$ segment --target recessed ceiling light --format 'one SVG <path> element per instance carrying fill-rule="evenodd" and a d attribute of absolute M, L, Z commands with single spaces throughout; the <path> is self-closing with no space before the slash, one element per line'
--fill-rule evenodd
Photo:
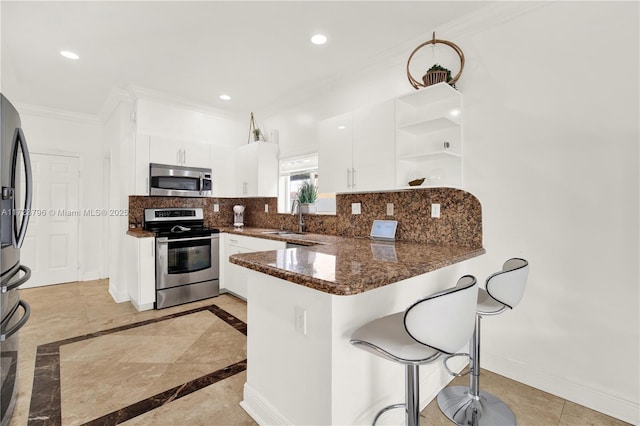
<path fill-rule="evenodd" d="M 60 54 L 66 58 L 70 59 L 75 60 L 79 59 L 79 57 L 76 53 L 69 51 L 61 51 Z"/>
<path fill-rule="evenodd" d="M 225 100 L 229 100 L 232 98 L 229 95 L 225 94 L 221 94 L 219 97 L 220 99 Z"/>
<path fill-rule="evenodd" d="M 338 129 L 342 130 L 346 128 L 346 127 L 345 125 L 341 125 L 337 127 Z"/>
<path fill-rule="evenodd" d="M 327 38 L 325 35 L 321 34 L 315 34 L 310 39 L 313 44 L 320 45 L 324 44 L 327 42 Z"/>

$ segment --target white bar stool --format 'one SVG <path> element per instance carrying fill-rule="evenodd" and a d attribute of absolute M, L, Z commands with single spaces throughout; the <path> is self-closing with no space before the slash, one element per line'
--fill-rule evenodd
<path fill-rule="evenodd" d="M 515 415 L 507 405 L 492 394 L 480 390 L 479 386 L 480 366 L 480 319 L 486 315 L 497 315 L 516 306 L 522 298 L 528 278 L 529 264 L 525 259 L 513 258 L 505 262 L 501 271 L 493 274 L 486 279 L 486 290 L 481 288 L 478 293 L 476 322 L 474 332 L 469 345 L 470 349 L 469 362 L 470 386 L 452 386 L 444 388 L 438 395 L 437 400 L 440 410 L 452 421 L 458 425 L 488 426 L 509 425 L 516 425 Z"/>
<path fill-rule="evenodd" d="M 419 365 L 429 363 L 437 359 L 441 353 L 451 354 L 460 349 L 469 339 L 473 331 L 478 287 L 475 277 L 467 275 L 460 278 L 455 287 L 433 294 L 415 302 L 403 312 L 392 314 L 372 321 L 354 331 L 349 343 L 383 358 L 405 365 L 405 381 L 406 391 L 404 404 L 394 404 L 380 410 L 374 418 L 373 426 L 383 413 L 391 409 L 405 407 L 407 426 L 418 426 L 420 409 L 419 404 Z"/>

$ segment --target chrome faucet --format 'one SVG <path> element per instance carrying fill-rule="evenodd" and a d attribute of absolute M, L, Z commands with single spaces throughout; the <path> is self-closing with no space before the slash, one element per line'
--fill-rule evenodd
<path fill-rule="evenodd" d="M 298 199 L 296 199 L 292 202 L 291 213 L 293 215 L 295 215 L 295 209 L 297 204 L 299 219 L 298 223 L 299 227 L 299 231 L 300 233 L 304 232 L 305 223 L 304 222 L 302 214 L 301 207 L 300 203 Z"/>

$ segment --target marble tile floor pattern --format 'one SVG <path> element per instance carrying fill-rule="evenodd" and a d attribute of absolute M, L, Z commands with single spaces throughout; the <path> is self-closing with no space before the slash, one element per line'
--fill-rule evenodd
<path fill-rule="evenodd" d="M 97 280 L 21 290 L 21 297 L 32 306 L 31 318 L 20 333 L 19 387 L 17 404 L 10 426 L 37 425 L 141 425 L 256 425 L 239 405 L 246 376 L 246 303 L 226 293 L 218 297 L 158 311 L 137 312 L 129 302 L 115 304 L 108 292 L 108 280 Z M 514 411 L 520 425 L 625 425 L 625 423 L 589 409 L 487 371 L 482 371 L 482 388 L 501 396 Z M 433 402 L 421 412 L 422 425 L 451 425 Z M 467 377 L 454 379 L 454 384 L 466 384 Z M 37 372 L 35 366 L 46 367 Z M 52 413 L 59 416 L 46 419 Z"/>

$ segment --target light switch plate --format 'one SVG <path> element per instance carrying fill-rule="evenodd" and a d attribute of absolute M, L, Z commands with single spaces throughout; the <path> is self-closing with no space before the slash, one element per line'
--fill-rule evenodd
<path fill-rule="evenodd" d="M 216 202 L 213 206 L 213 212 L 215 213 L 219 212 L 219 204 L 217 203 Z"/>
<path fill-rule="evenodd" d="M 266 205 L 265 203 L 264 208 L 265 213 L 268 213 L 269 211 L 269 207 L 267 203 Z"/>
<path fill-rule="evenodd" d="M 394 204 L 392 203 L 387 203 L 387 210 L 386 214 L 389 216 L 393 216 L 394 214 Z"/>
<path fill-rule="evenodd" d="M 440 204 L 431 204 L 431 217 L 434 218 L 440 218 Z"/>
<path fill-rule="evenodd" d="M 353 203 L 351 204 L 352 210 L 352 214 L 361 214 L 361 203 Z"/>

